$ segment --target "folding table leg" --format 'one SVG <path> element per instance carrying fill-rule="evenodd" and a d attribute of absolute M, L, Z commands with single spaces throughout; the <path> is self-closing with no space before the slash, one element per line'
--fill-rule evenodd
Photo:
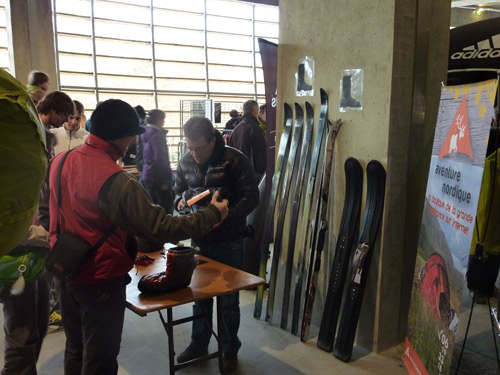
<path fill-rule="evenodd" d="M 168 340 L 168 346 L 169 368 L 169 375 L 175 375 L 175 353 L 174 349 L 173 328 L 173 317 L 172 308 L 167 308 L 167 321 L 166 323 L 160 310 L 158 311 L 162 322 L 167 334 Z"/>
<path fill-rule="evenodd" d="M 218 296 L 217 298 L 216 296 L 217 314 L 216 312 L 217 318 L 217 333 L 218 355 L 219 367 L 220 373 L 224 375 L 225 374 L 224 370 L 223 361 L 223 330 L 222 313 L 222 309 L 221 298 Z"/>

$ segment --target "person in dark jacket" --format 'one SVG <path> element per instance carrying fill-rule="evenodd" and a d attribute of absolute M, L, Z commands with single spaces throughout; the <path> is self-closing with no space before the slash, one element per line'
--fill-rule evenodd
<path fill-rule="evenodd" d="M 139 172 L 139 174 L 142 170 L 143 164 L 143 147 L 140 135 L 136 137 L 135 152 L 135 162 L 136 168 Z M 146 113 L 144 109 L 141 105 L 138 105 L 134 107 L 134 108 L 139 116 L 140 126 L 146 126 Z"/>
<path fill-rule="evenodd" d="M 259 195 L 256 177 L 248 159 L 239 151 L 225 145 L 222 135 L 215 129 L 209 119 L 202 117 L 192 117 L 183 126 L 188 151 L 178 163 L 175 188 L 176 196 L 176 206 L 179 211 L 185 207 L 184 197 L 190 192 L 194 193 L 208 189 L 212 191 L 219 191 L 222 197 L 229 201 L 229 215 L 222 224 L 209 233 L 194 236 L 192 240 L 200 249 L 202 255 L 236 268 L 242 268 L 243 250 L 243 237 L 246 227 L 246 218 L 259 203 Z M 226 373 L 232 373 L 237 367 L 237 354 L 241 344 L 237 336 L 240 322 L 239 296 L 237 292 L 222 297 L 223 340 L 224 368 Z M 211 331 L 203 319 L 195 319 L 193 323 L 191 342 L 187 349 L 177 357 L 178 362 L 182 363 L 206 354 L 211 336 Z M 212 322 L 213 299 L 195 302 L 193 309 L 195 315 L 204 312 L 208 315 L 208 321 Z"/>
<path fill-rule="evenodd" d="M 128 165 L 135 165 L 139 173 L 141 172 L 142 168 L 142 142 L 140 136 L 136 136 L 136 144 L 131 145 L 126 154 L 122 159 L 123 164 L 127 166 Z M 134 107 L 139 117 L 140 122 L 140 126 L 146 126 L 145 122 L 146 114 L 144 108 L 139 105 Z"/>
<path fill-rule="evenodd" d="M 242 119 L 242 117 L 237 110 L 234 109 L 230 111 L 230 120 L 228 120 L 226 124 L 224 129 L 231 130 L 235 128 Z"/>
<path fill-rule="evenodd" d="M 248 100 L 243 105 L 243 110 L 244 116 L 242 120 L 234 129 L 231 135 L 229 145 L 239 150 L 248 157 L 259 180 L 262 178 L 266 170 L 266 158 L 267 150 L 265 134 L 258 121 L 259 107 L 258 103 L 253 100 Z"/>
<path fill-rule="evenodd" d="M 50 245 L 54 245 L 59 233 L 69 233 L 93 245 L 113 226 L 113 231 L 100 247 L 93 257 L 86 261 L 77 277 L 71 280 L 55 280 L 61 306 L 66 342 L 64 365 L 64 374 L 115 375 L 118 370 L 117 357 L 119 353 L 124 318 L 126 297 L 126 284 L 130 282 L 129 270 L 133 267 L 137 248 L 134 235 L 165 242 L 174 242 L 207 232 L 221 223 L 227 215 L 227 200 L 219 202 L 217 193 L 206 208 L 191 215 L 174 217 L 152 202 L 149 195 L 135 178 L 121 168 L 116 162 L 136 139 L 136 135 L 144 132 L 134 109 L 126 102 L 116 99 L 105 100 L 93 113 L 91 133 L 86 140 L 85 144 L 70 152 L 61 170 L 60 189 L 60 208 L 58 204 L 57 185 L 58 168 L 65 153 L 57 155 L 50 166 L 48 183 L 44 187 L 42 200 L 39 211 L 39 221 L 50 232 Z"/>
<path fill-rule="evenodd" d="M 168 146 L 166 140 L 167 131 L 163 127 L 165 120 L 165 112 L 158 109 L 150 110 L 145 133 L 140 136 L 143 146 L 143 165 L 141 173 L 141 182 L 151 196 L 153 202 L 163 207 L 168 214 L 173 214 L 173 175 L 170 164 Z"/>

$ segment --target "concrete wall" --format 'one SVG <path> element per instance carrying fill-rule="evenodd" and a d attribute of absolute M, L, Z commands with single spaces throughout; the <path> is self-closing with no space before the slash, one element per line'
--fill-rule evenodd
<path fill-rule="evenodd" d="M 283 102 L 304 104 L 306 100 L 312 103 L 318 120 L 319 104 L 319 87 L 324 88 L 330 96 L 329 119 L 343 118 L 344 124 L 337 138 L 334 183 L 333 235 L 337 234 L 342 212 L 345 186 L 343 164 L 349 156 L 356 157 L 365 168 L 370 159 L 381 160 L 388 172 L 384 219 L 379 244 L 375 249 L 364 299 L 358 332 L 358 343 L 368 349 L 383 350 L 404 339 L 418 233 L 430 155 L 430 148 L 439 102 L 440 82 L 445 81 L 449 32 L 450 1 L 435 3 L 431 0 L 381 0 L 373 3 L 359 0 L 339 1 L 311 0 L 305 5 L 301 0 L 289 0 L 280 3 L 280 40 L 278 60 L 278 127 L 283 121 Z M 364 69 L 364 94 L 363 111 L 339 113 L 341 69 Z M 315 61 L 314 97 L 295 97 L 295 75 L 300 57 L 311 56 Z M 324 257 L 323 268 L 328 270 L 321 275 L 312 322 L 319 324 L 332 255 Z M 281 259 L 287 259 L 284 251 Z"/>
<path fill-rule="evenodd" d="M 27 76 L 31 70 L 39 70 L 48 74 L 51 79 L 51 91 L 57 89 L 56 61 L 54 43 L 52 9 L 51 0 L 10 0 L 6 2 L 7 20 L 7 28 L 11 30 L 9 37 L 9 49 L 11 52 L 11 65 L 13 68 L 13 74 L 21 82 L 26 83 Z"/>

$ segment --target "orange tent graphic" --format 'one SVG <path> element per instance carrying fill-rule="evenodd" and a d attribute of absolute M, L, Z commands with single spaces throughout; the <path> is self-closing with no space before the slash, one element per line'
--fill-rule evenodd
<path fill-rule="evenodd" d="M 451 126 L 446 139 L 440 151 L 439 158 L 455 152 L 459 152 L 467 155 L 473 157 L 471 146 L 469 128 L 466 97 L 465 94 Z"/>

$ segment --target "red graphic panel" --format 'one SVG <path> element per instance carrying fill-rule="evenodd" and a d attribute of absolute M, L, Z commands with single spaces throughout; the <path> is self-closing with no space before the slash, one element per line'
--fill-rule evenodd
<path fill-rule="evenodd" d="M 406 336 L 405 341 L 403 356 L 402 358 L 409 373 L 409 375 L 429 375 L 424 365 L 421 361 L 418 355 L 410 342 Z"/>
<path fill-rule="evenodd" d="M 471 146 L 469 128 L 466 99 L 465 94 L 454 119 L 440 153 L 439 158 L 455 152 L 459 152 L 467 155 L 473 157 Z"/>

